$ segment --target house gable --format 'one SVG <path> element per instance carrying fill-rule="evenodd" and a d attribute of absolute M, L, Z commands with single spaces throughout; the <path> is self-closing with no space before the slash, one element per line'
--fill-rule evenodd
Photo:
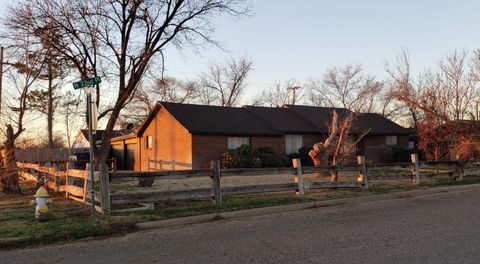
<path fill-rule="evenodd" d="M 189 131 L 172 115 L 164 107 L 160 107 L 148 121 L 138 135 L 141 139 L 138 148 L 141 154 L 140 161 L 142 171 L 186 169 L 192 169 L 192 137 Z"/>

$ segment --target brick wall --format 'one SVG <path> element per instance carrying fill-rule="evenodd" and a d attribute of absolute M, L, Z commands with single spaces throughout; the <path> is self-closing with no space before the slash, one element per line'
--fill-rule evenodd
<path fill-rule="evenodd" d="M 184 127 L 166 111 L 162 108 L 146 129 L 138 147 L 140 151 L 140 156 L 139 160 L 140 164 L 140 171 L 146 171 L 149 169 L 163 169 L 168 170 L 175 169 L 179 170 L 186 169 L 192 169 L 192 138 L 188 130 Z M 152 149 L 147 149 L 146 144 L 147 136 L 153 136 L 153 145 Z"/>
<path fill-rule="evenodd" d="M 228 151 L 228 136 L 212 135 L 192 135 L 192 156 L 193 158 L 192 163 L 194 169 L 204 169 L 209 168 L 211 160 L 222 159 L 224 153 Z M 253 149 L 261 147 L 272 147 L 275 154 L 285 154 L 285 140 L 283 136 L 274 137 L 250 136 L 250 142 Z"/>
<path fill-rule="evenodd" d="M 192 158 L 193 169 L 208 169 L 210 166 L 210 160 L 222 159 L 223 154 L 227 151 L 228 145 L 227 136 L 207 135 L 192 135 Z"/>
<path fill-rule="evenodd" d="M 398 136 L 398 145 L 393 146 L 389 145 L 386 145 L 386 138 L 385 134 L 380 136 L 366 136 L 363 141 L 360 145 L 363 150 L 363 155 L 365 155 L 367 162 L 374 163 L 387 163 L 392 161 L 392 147 L 398 147 L 408 149 L 409 136 L 405 135 L 406 136 Z"/>
<path fill-rule="evenodd" d="M 228 136 L 212 135 L 192 135 L 192 163 L 194 169 L 204 169 L 209 168 L 210 160 L 223 159 L 223 153 L 228 152 Z M 252 148 L 256 149 L 260 147 L 271 147 L 276 155 L 286 155 L 285 142 L 285 136 L 251 136 L 250 141 Z M 304 145 L 311 146 L 321 140 L 321 136 L 317 135 L 304 135 L 303 138 Z"/>
<path fill-rule="evenodd" d="M 274 153 L 277 154 L 285 154 L 285 138 L 284 136 L 281 136 L 277 137 L 252 137 L 251 140 L 251 144 L 254 150 L 255 149 L 261 147 L 270 147 L 272 148 Z"/>

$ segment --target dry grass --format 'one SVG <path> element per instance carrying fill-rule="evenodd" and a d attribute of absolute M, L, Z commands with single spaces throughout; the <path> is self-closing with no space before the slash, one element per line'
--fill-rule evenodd
<path fill-rule="evenodd" d="M 294 182 L 294 174 L 276 174 L 274 175 L 257 175 L 249 176 L 243 175 L 223 177 L 221 181 L 222 186 L 227 187 L 245 186 L 290 183 Z M 212 181 L 210 177 L 197 177 L 181 179 L 173 179 L 166 177 L 163 179 L 155 180 L 152 186 L 147 188 L 163 191 L 187 190 L 201 188 L 210 188 L 212 185 Z M 138 181 L 123 182 L 112 180 L 112 188 L 113 192 L 120 190 L 136 191 L 137 190 L 144 190 L 146 187 L 138 187 Z M 356 181 L 357 173 L 353 172 L 340 172 L 338 182 L 352 182 Z M 316 177 L 312 174 L 307 174 L 303 176 L 303 182 L 329 182 L 331 177 Z"/>

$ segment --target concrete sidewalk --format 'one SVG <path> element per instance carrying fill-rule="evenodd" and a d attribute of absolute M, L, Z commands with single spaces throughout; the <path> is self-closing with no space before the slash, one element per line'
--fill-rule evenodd
<path fill-rule="evenodd" d="M 462 192 L 477 189 L 480 191 L 480 184 L 471 184 L 471 185 L 436 187 L 407 191 L 378 195 L 372 195 L 360 197 L 346 198 L 318 201 L 287 205 L 266 207 L 227 212 L 213 213 L 209 214 L 154 221 L 149 222 L 137 223 L 136 227 L 141 230 L 170 227 L 210 222 L 229 219 L 256 216 L 266 215 L 285 212 L 302 210 L 323 207 L 351 205 L 361 203 L 366 203 L 396 199 L 402 199 L 415 197 L 436 195 L 448 193 Z"/>

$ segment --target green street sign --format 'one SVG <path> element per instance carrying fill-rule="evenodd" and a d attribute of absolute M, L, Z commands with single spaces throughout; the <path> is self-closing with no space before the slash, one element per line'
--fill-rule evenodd
<path fill-rule="evenodd" d="M 101 82 L 101 77 L 97 76 L 90 78 L 73 83 L 74 90 L 75 89 L 79 89 L 91 86 L 93 86 L 96 84 L 102 83 Z"/>

